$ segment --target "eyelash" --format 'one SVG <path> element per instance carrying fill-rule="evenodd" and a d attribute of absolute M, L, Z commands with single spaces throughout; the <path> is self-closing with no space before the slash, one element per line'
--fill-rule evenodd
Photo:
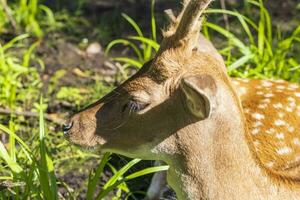
<path fill-rule="evenodd" d="M 137 112 L 142 110 L 147 107 L 147 104 L 142 104 L 133 100 L 130 100 L 124 107 L 123 111 L 125 111 L 127 107 L 128 108 L 129 108 L 130 111 Z"/>

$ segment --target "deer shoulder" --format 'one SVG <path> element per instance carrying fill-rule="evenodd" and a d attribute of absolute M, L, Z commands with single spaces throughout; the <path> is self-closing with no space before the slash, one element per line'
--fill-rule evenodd
<path fill-rule="evenodd" d="M 239 79 L 233 79 L 234 84 L 240 97 L 247 123 L 249 134 L 249 141 L 252 145 L 253 152 L 261 164 L 267 171 L 280 178 L 300 180 L 300 95 L 300 89 L 299 85 L 280 80 L 261 80 Z"/>

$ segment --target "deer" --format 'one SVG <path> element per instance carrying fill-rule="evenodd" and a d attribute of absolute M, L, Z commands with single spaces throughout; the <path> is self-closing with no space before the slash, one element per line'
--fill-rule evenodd
<path fill-rule="evenodd" d="M 167 172 L 167 182 L 175 192 L 178 200 L 226 200 L 239 199 L 259 200 L 264 199 L 281 200 L 286 199 L 291 200 L 300 199 L 300 176 L 299 172 L 300 158 L 300 90 L 299 85 L 281 80 L 237 79 L 229 77 L 223 60 L 210 44 L 201 35 L 199 31 L 203 22 L 203 13 L 213 0 L 183 0 L 183 9 L 177 17 L 169 12 L 171 23 L 163 33 L 163 38 L 160 48 L 152 60 L 148 62 L 135 74 L 111 92 L 96 102 L 71 117 L 63 128 L 66 138 L 73 143 L 82 147 L 95 148 L 105 152 L 111 152 L 134 158 L 163 161 L 171 167 Z"/>

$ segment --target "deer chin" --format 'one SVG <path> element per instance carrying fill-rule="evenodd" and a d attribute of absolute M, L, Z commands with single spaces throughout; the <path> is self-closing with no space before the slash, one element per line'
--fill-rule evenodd
<path fill-rule="evenodd" d="M 82 135 L 82 132 L 78 132 L 80 131 L 76 132 L 77 133 L 73 132 L 72 134 L 72 132 L 65 138 L 72 144 L 86 150 L 100 150 L 101 148 L 105 143 L 105 141 L 101 138 L 95 134 L 89 134 L 92 136 L 87 137 L 81 136 Z M 75 137 L 79 135 L 81 137 Z"/>

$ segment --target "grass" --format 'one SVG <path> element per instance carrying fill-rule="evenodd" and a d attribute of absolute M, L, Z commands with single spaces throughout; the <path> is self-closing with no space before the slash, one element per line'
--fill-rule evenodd
<path fill-rule="evenodd" d="M 207 37 L 209 37 L 209 31 L 215 31 L 227 39 L 227 45 L 220 52 L 224 55 L 229 74 L 233 76 L 245 77 L 268 78 L 281 78 L 287 80 L 299 82 L 299 69 L 300 65 L 299 61 L 294 55 L 296 54 L 291 54 L 293 47 L 300 42 L 300 26 L 299 24 L 290 35 L 283 37 L 280 31 L 273 28 L 271 18 L 267 10 L 264 5 L 262 0 L 256 1 L 249 0 L 248 3 L 256 9 L 259 9 L 259 18 L 258 22 L 255 22 L 250 18 L 241 14 L 236 11 L 223 10 L 217 9 L 211 9 L 205 12 L 207 13 L 214 14 L 218 14 L 218 13 L 230 15 L 236 17 L 244 31 L 243 35 L 243 39 L 241 39 L 233 33 L 215 24 L 207 22 L 204 27 L 205 32 Z"/>
<path fill-rule="evenodd" d="M 2 19 L 2 23 L 0 23 L 0 33 L 4 33 L 9 31 L 11 27 L 15 33 L 25 32 L 30 33 L 35 36 L 41 38 L 44 34 L 43 28 L 50 27 L 56 27 L 56 21 L 53 13 L 51 9 L 46 6 L 41 4 L 38 0 L 20 0 L 17 2 L 10 2 L 12 1 L 7 2 L 6 0 L 0 0 L 0 19 Z"/>
<path fill-rule="evenodd" d="M 123 12 L 122 17 L 130 24 L 132 28 L 136 31 L 137 35 L 133 36 L 129 36 L 128 38 L 124 39 L 116 39 L 109 43 L 104 54 L 108 55 L 112 48 L 113 48 L 117 45 L 121 44 L 125 46 L 129 46 L 133 51 L 135 55 L 135 58 L 125 57 L 115 57 L 111 60 L 122 63 L 122 68 L 125 70 L 130 67 L 141 68 L 143 64 L 151 59 L 159 49 L 159 44 L 157 43 L 156 22 L 154 12 L 155 1 L 151 0 L 151 30 L 152 30 L 150 38 L 145 37 L 140 27 L 134 20 L 124 13 Z"/>
<path fill-rule="evenodd" d="M 138 199 L 146 191 L 135 191 L 130 186 L 132 180 L 159 171 L 167 170 L 169 166 L 152 167 L 136 170 L 135 167 L 141 163 L 141 159 L 134 159 L 122 165 L 113 164 L 110 152 L 100 156 L 98 152 L 87 152 L 79 148 L 71 146 L 64 139 L 63 134 L 57 125 L 45 120 L 45 112 L 49 112 L 48 106 L 65 102 L 78 109 L 94 100 L 99 99 L 114 87 L 110 85 L 103 85 L 101 77 L 95 77 L 90 87 L 84 87 L 61 85 L 60 80 L 69 73 L 62 69 L 55 72 L 49 79 L 49 83 L 46 89 L 42 77 L 45 67 L 44 61 L 39 57 L 37 50 L 44 36 L 48 33 L 47 29 L 52 29 L 59 26 L 68 21 L 68 16 L 55 13 L 36 0 L 24 0 L 8 2 L 0 0 L 0 34 L 9 32 L 18 33 L 12 40 L 0 41 L 0 107 L 13 111 L 29 111 L 35 114 L 35 118 L 30 118 L 11 112 L 7 115 L 0 117 L 0 199 L 78 199 L 83 192 L 85 199 Z M 212 40 L 222 41 L 216 43 L 228 67 L 228 73 L 232 76 L 255 78 L 280 78 L 295 82 L 299 82 L 300 73 L 299 54 L 296 47 L 300 41 L 300 25 L 289 33 L 282 33 L 272 22 L 271 16 L 261 0 L 247 0 L 247 8 L 258 15 L 251 16 L 232 10 L 210 9 L 206 11 L 208 18 L 203 27 L 203 34 Z M 121 64 L 121 69 L 124 70 L 123 80 L 132 74 L 132 69 L 137 70 L 146 62 L 152 58 L 159 48 L 156 22 L 154 10 L 155 1 L 151 0 L 150 34 L 148 34 L 128 15 L 122 13 L 122 17 L 130 26 L 136 35 L 117 39 L 109 43 L 105 51 L 107 55 L 121 46 L 130 49 L 129 56 L 117 56 L 112 58 L 113 61 Z M 88 176 L 75 191 L 62 176 L 71 171 L 82 173 L 90 172 Z M 225 28 L 209 21 L 214 17 L 223 15 L 227 14 L 233 27 Z M 111 172 L 111 176 L 104 180 L 104 175 L 107 171 Z M 64 19 L 57 22 L 57 16 Z M 64 196 L 58 191 L 65 190 Z M 69 26 L 75 26 L 74 22 Z"/>

